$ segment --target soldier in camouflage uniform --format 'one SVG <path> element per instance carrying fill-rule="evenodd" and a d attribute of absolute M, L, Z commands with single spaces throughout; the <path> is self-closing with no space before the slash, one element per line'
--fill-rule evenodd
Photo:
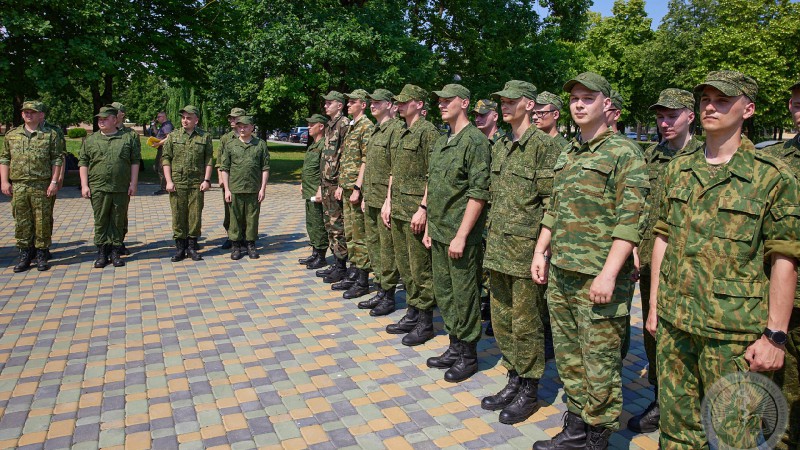
<path fill-rule="evenodd" d="M 536 127 L 541 130 L 546 134 L 552 137 L 558 147 L 562 149 L 569 144 L 569 141 L 559 133 L 558 126 L 558 120 L 560 117 L 560 112 L 563 107 L 563 102 L 559 96 L 547 91 L 543 91 L 537 94 L 536 104 L 533 115 L 533 121 Z"/>
<path fill-rule="evenodd" d="M 531 124 L 531 114 L 535 106 L 536 88 L 532 83 L 516 80 L 508 81 L 503 90 L 492 94 L 500 99 L 504 122 L 511 124 L 511 133 L 494 144 L 492 151 L 490 188 L 492 205 L 487 222 L 488 236 L 484 266 L 490 270 L 494 329 L 497 342 L 503 356 L 502 361 L 508 372 L 508 383 L 499 393 L 483 398 L 481 407 L 488 410 L 501 410 L 499 417 L 501 423 L 512 424 L 524 421 L 538 409 L 537 385 L 545 370 L 544 329 L 540 311 L 545 308 L 545 286 L 534 283 L 530 276 L 530 264 L 546 202 L 551 194 L 554 173 L 553 168 L 560 151 L 550 137 Z"/>
<path fill-rule="evenodd" d="M 694 88 L 700 96 L 699 112 L 706 137 L 704 152 L 683 153 L 675 157 L 666 167 L 652 259 L 652 285 L 647 330 L 656 334 L 660 413 L 660 447 L 666 449 L 690 449 L 712 447 L 755 448 L 761 432 L 761 420 L 745 420 L 753 411 L 736 411 L 735 424 L 716 431 L 720 442 L 710 442 L 701 424 L 701 402 L 703 393 L 725 375 L 743 371 L 767 372 L 779 369 L 784 361 L 785 346 L 796 286 L 796 266 L 800 251 L 797 245 L 800 232 L 800 187 L 790 168 L 778 159 L 757 150 L 741 133 L 743 122 L 755 114 L 756 81 L 736 71 L 715 71 L 708 74 L 704 82 Z"/>
<path fill-rule="evenodd" d="M 190 104 L 180 110 L 182 128 L 170 133 L 163 147 L 162 164 L 166 181 L 166 189 L 169 193 L 173 220 L 173 235 L 176 245 L 176 252 L 171 259 L 174 263 L 183 260 L 188 255 L 194 262 L 202 259 L 199 253 L 197 240 L 201 233 L 202 212 L 204 204 L 204 193 L 211 187 L 211 176 L 213 168 L 213 143 L 211 135 L 197 126 L 199 119 L 199 110 Z"/>
<path fill-rule="evenodd" d="M 91 200 L 94 213 L 95 244 L 98 248 L 98 254 L 94 264 L 94 268 L 104 268 L 110 261 L 115 268 L 126 265 L 121 258 L 121 249 L 130 197 L 136 194 L 141 153 L 135 134 L 118 129 L 117 110 L 109 106 L 103 106 L 97 115 L 99 131 L 92 134 L 84 140 L 80 151 L 79 162 L 82 196 Z"/>
<path fill-rule="evenodd" d="M 390 228 L 384 226 L 381 216 L 381 210 L 387 197 L 390 172 L 391 149 L 403 125 L 400 119 L 393 118 L 393 94 L 385 89 L 376 89 L 370 96 L 370 110 L 377 123 L 371 130 L 366 149 L 366 160 L 362 188 L 362 205 L 364 209 L 367 250 L 374 275 L 374 283 L 378 291 L 372 298 L 358 303 L 359 309 L 373 309 L 387 294 L 393 298 L 399 278 L 399 274 L 395 260 L 394 247 Z M 387 331 L 395 325 L 387 326 Z"/>
<path fill-rule="evenodd" d="M 343 297 L 347 299 L 356 298 L 369 293 L 369 273 L 371 269 L 365 241 L 365 218 L 361 206 L 361 194 L 366 158 L 366 148 L 373 124 L 365 114 L 368 93 L 362 89 L 358 89 L 347 95 L 348 113 L 353 117 L 344 140 L 340 169 L 339 185 L 335 197 L 343 202 L 344 226 L 348 255 L 351 265 L 345 278 L 331 286 L 333 290 L 345 290 Z"/>
<path fill-rule="evenodd" d="M 457 84 L 449 84 L 439 91 L 434 91 L 444 121 L 450 125 L 450 132 L 437 140 L 430 156 L 428 194 L 429 215 L 425 235 L 426 245 L 430 245 L 432 252 L 434 292 L 450 341 L 450 346 L 442 355 L 427 359 L 428 367 L 448 368 L 444 376 L 446 382 L 459 382 L 467 379 L 477 372 L 477 343 L 481 335 L 479 299 L 480 295 L 479 268 L 482 250 L 481 241 L 486 219 L 485 205 L 489 198 L 489 183 L 491 148 L 489 141 L 467 118 L 470 95 L 469 89 Z"/>
<path fill-rule="evenodd" d="M 694 111 L 694 95 L 688 91 L 671 88 L 662 91 L 657 102 L 649 108 L 656 112 L 656 123 L 660 130 L 663 139 L 660 143 L 651 145 L 645 153 L 651 190 L 648 196 L 646 208 L 648 220 L 642 240 L 635 254 L 639 260 L 639 276 L 643 319 L 647 318 L 649 310 L 649 301 L 651 285 L 650 266 L 654 237 L 652 229 L 656 223 L 663 189 L 663 172 L 668 162 L 678 154 L 693 153 L 702 147 L 702 142 L 694 138 L 691 131 L 695 116 Z M 648 333 L 643 333 L 645 351 L 648 361 L 648 380 L 655 390 L 655 400 L 639 415 L 632 417 L 628 422 L 627 428 L 633 431 L 648 433 L 658 429 L 659 418 L 657 377 L 655 353 L 656 349 L 655 339 Z"/>
<path fill-rule="evenodd" d="M 309 138 L 313 141 L 306 150 L 302 172 L 302 181 L 301 192 L 305 202 L 306 222 L 306 228 L 312 250 L 311 256 L 299 260 L 299 264 L 305 264 L 308 269 L 317 269 L 324 266 L 328 243 L 327 232 L 325 228 L 323 211 L 321 201 L 320 178 L 321 180 L 320 165 L 321 152 L 324 144 L 323 138 L 325 127 L 329 120 L 326 116 L 315 114 L 307 118 Z"/>
<path fill-rule="evenodd" d="M 66 141 L 61 127 L 48 122 L 46 117 L 49 112 L 49 106 L 43 103 L 43 113 L 44 113 L 42 125 L 41 124 L 43 130 L 51 130 L 56 132 L 59 138 L 60 145 L 59 146 L 58 152 L 63 155 L 63 163 L 60 168 L 58 182 L 58 190 L 62 190 L 67 164 L 67 156 Z M 57 193 L 50 198 L 53 205 L 53 209 L 57 197 Z M 51 224 L 50 222 L 51 235 L 54 228 L 53 216 L 51 214 Z M 45 251 L 48 261 L 51 257 L 51 253 L 49 249 Z"/>
<path fill-rule="evenodd" d="M 533 256 L 531 271 L 534 281 L 545 285 L 550 275 L 548 299 L 557 367 L 566 392 L 568 409 L 563 430 L 552 439 L 534 443 L 534 450 L 586 448 L 594 450 L 607 448 L 609 436 L 619 427 L 618 419 L 622 409 L 621 350 L 634 291 L 632 250 L 640 241 L 646 221 L 644 206 L 649 187 L 642 149 L 608 128 L 605 113 L 612 106 L 610 84 L 601 76 L 587 71 L 564 84 L 564 90 L 570 93 L 570 110 L 583 138 L 583 143 L 574 142 L 561 152 L 554 168 L 555 176 L 553 191 Z M 552 253 L 553 268 L 549 267 L 549 257 Z"/>
<path fill-rule="evenodd" d="M 223 158 L 224 152 L 228 144 L 232 141 L 238 138 L 238 133 L 236 129 L 236 123 L 239 117 L 247 115 L 246 111 L 241 108 L 233 107 L 227 117 L 231 130 L 222 136 L 219 141 L 219 147 L 215 152 L 214 159 L 223 199 L 223 207 L 224 213 L 223 224 L 226 234 L 226 239 L 220 247 L 220 249 L 232 249 L 232 244 L 228 236 L 230 221 L 230 204 L 225 201 L 225 190 L 222 184 L 222 174 L 220 169 L 220 165 Z"/>
<path fill-rule="evenodd" d="M 435 304 L 432 283 L 431 254 L 422 241 L 427 218 L 426 201 L 426 191 L 429 154 L 438 133 L 434 125 L 420 115 L 428 92 L 417 86 L 408 83 L 394 99 L 398 103 L 400 115 L 405 119 L 405 127 L 399 131 L 397 138 L 390 151 L 391 161 L 391 174 L 388 193 L 382 212 L 384 224 L 391 227 L 396 263 L 405 284 L 407 312 L 395 325 L 386 328 L 389 333 L 398 334 L 408 333 L 400 340 L 404 345 L 411 346 L 423 344 L 434 337 L 432 317 Z M 377 306 L 370 311 L 370 315 L 377 316 L 392 313 L 396 307 L 393 293 L 387 292 Z"/>
<path fill-rule="evenodd" d="M 624 100 L 620 93 L 612 89 L 611 94 L 611 107 L 606 110 L 606 122 L 609 127 L 616 133 L 620 133 L 620 130 L 618 128 L 618 123 L 621 115 L 621 111 L 623 107 Z"/>
<path fill-rule="evenodd" d="M 334 283 L 340 281 L 346 276 L 347 268 L 347 246 L 344 234 L 343 211 L 343 205 L 342 200 L 336 198 L 340 173 L 341 156 L 344 144 L 344 139 L 348 131 L 349 121 L 342 111 L 346 102 L 345 96 L 337 91 L 331 91 L 323 97 L 325 101 L 325 113 L 330 119 L 325 129 L 324 142 L 321 159 L 321 187 L 322 203 L 325 216 L 325 225 L 328 232 L 329 245 L 335 258 L 335 262 L 328 267 L 317 271 L 316 275 L 322 277 L 324 283 Z"/>
<path fill-rule="evenodd" d="M 125 106 L 119 102 L 114 102 L 109 105 L 117 110 L 117 122 L 118 120 L 117 128 L 126 133 L 132 133 L 136 143 L 139 147 L 139 151 L 141 154 L 141 142 L 138 134 L 131 128 L 124 125 L 126 113 Z M 128 230 L 129 219 L 126 214 L 126 220 L 123 232 L 123 243 L 119 252 L 123 255 L 130 255 L 130 252 L 124 244 L 125 237 L 127 236 Z M 140 160 L 140 167 L 143 162 Z"/>
<path fill-rule="evenodd" d="M 51 243 L 52 229 L 53 201 L 58 190 L 58 181 L 63 161 L 61 138 L 54 130 L 40 126 L 44 119 L 44 105 L 37 101 L 27 101 L 22 104 L 23 125 L 8 131 L 5 136 L 2 153 L 0 155 L 0 183 L 4 194 L 12 197 L 11 201 L 12 211 L 15 221 L 15 236 L 19 253 L 19 260 L 12 270 L 17 273 L 27 270 L 35 255 L 37 268 L 40 272 L 49 269 L 46 252 Z"/>
<path fill-rule="evenodd" d="M 255 242 L 258 237 L 258 229 L 261 203 L 264 198 L 269 175 L 270 157 L 266 142 L 253 135 L 254 127 L 254 120 L 252 116 L 238 116 L 237 121 L 237 131 L 240 137 L 227 143 L 220 166 L 225 192 L 225 201 L 231 204 L 231 221 L 229 231 L 229 238 L 232 243 L 231 259 L 238 260 L 243 257 L 242 241 L 246 242 L 246 251 L 250 259 L 259 259 Z"/>

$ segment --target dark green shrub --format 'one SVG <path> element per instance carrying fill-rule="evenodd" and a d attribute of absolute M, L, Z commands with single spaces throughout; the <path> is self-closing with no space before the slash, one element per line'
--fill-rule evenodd
<path fill-rule="evenodd" d="M 67 130 L 67 136 L 70 138 L 82 138 L 87 136 L 87 132 L 84 128 L 76 127 L 77 128 L 72 128 Z"/>

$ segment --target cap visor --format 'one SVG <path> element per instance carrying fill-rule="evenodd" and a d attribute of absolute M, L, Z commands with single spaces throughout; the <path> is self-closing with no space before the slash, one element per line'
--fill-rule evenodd
<path fill-rule="evenodd" d="M 521 94 L 521 93 L 508 90 L 503 90 L 490 94 L 494 97 L 503 97 L 511 99 L 516 99 L 525 96 Z"/>
<path fill-rule="evenodd" d="M 744 93 L 737 87 L 729 83 L 723 81 L 715 80 L 713 81 L 709 81 L 696 86 L 694 89 L 695 93 L 700 93 L 708 86 L 714 87 L 727 96 L 735 96 L 744 95 Z"/>

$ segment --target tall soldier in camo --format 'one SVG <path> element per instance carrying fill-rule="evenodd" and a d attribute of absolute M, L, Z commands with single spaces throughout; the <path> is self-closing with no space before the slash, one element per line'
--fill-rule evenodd
<path fill-rule="evenodd" d="M 124 126 L 125 122 L 126 110 L 124 105 L 119 102 L 114 102 L 109 105 L 117 110 L 117 122 L 118 120 L 117 128 L 124 132 L 133 134 L 135 144 L 139 146 L 139 151 L 141 154 L 141 142 L 138 134 L 130 127 Z M 128 232 L 129 218 L 127 215 L 125 225 L 123 232 L 123 242 L 121 246 L 120 253 L 123 255 L 130 255 L 130 252 L 127 248 L 124 243 L 125 238 Z M 142 163 L 140 160 L 140 169 Z"/>
<path fill-rule="evenodd" d="M 246 111 L 241 108 L 233 107 L 227 117 L 231 130 L 223 135 L 219 140 L 219 147 L 214 156 L 215 164 L 222 194 L 224 215 L 223 220 L 223 227 L 226 233 L 226 238 L 220 248 L 226 250 L 232 248 L 232 244 L 228 236 L 230 220 L 230 204 L 225 201 L 225 190 L 222 184 L 222 174 L 220 169 L 220 165 L 226 149 L 230 142 L 238 138 L 238 133 L 236 129 L 236 122 L 239 117 L 247 115 Z"/>
<path fill-rule="evenodd" d="M 325 127 L 329 120 L 326 116 L 315 114 L 307 118 L 309 138 L 311 142 L 306 151 L 302 171 L 301 193 L 305 203 L 306 228 L 312 252 L 309 257 L 299 259 L 298 263 L 306 265 L 307 269 L 318 269 L 325 265 L 328 240 L 324 222 L 324 215 L 321 202 L 320 173 L 320 162 L 324 131 Z"/>

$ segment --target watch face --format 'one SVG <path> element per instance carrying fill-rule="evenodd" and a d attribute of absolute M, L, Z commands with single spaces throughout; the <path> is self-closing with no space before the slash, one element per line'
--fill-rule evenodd
<path fill-rule="evenodd" d="M 782 331 L 776 331 L 772 333 L 771 339 L 772 341 L 779 345 L 784 345 L 788 342 L 788 337 L 786 333 Z"/>

